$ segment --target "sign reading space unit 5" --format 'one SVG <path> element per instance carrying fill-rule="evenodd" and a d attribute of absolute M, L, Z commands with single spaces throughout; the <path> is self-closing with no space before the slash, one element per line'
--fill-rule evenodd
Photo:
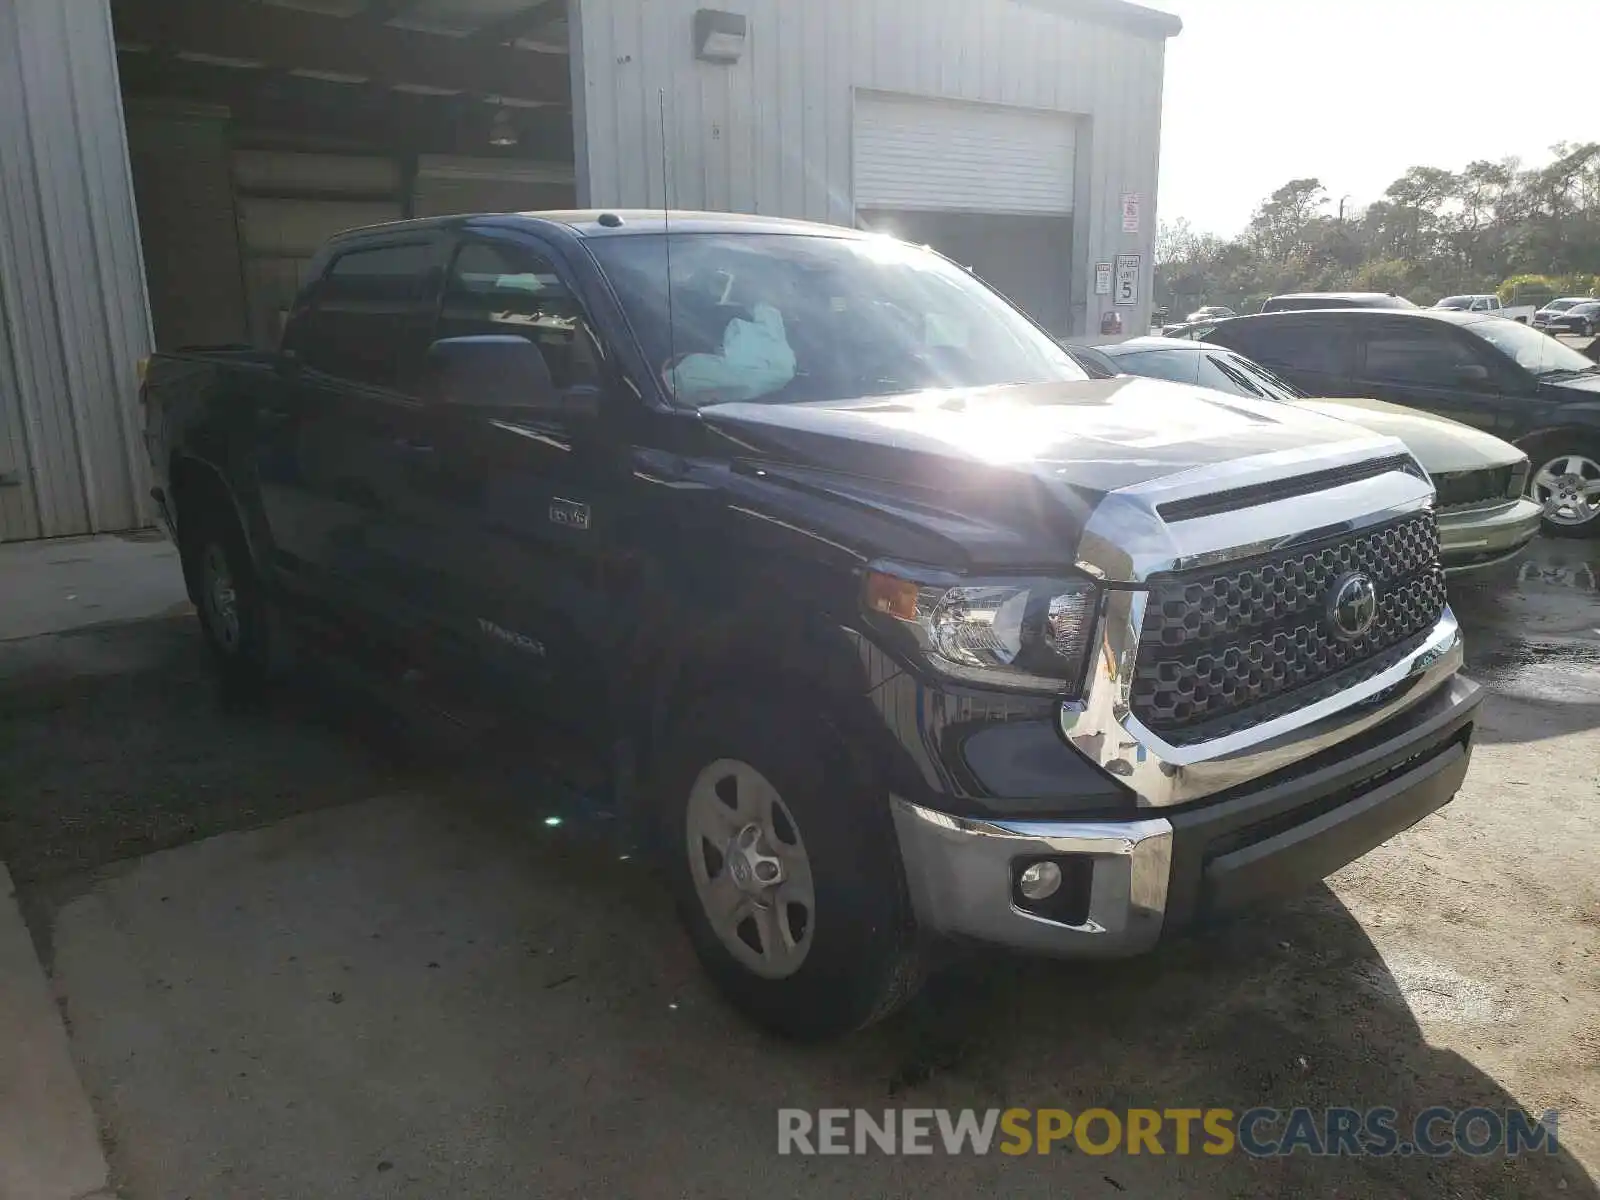
<path fill-rule="evenodd" d="M 1130 306 L 1138 303 L 1141 268 L 1141 256 L 1137 254 L 1118 254 L 1115 261 L 1114 303 L 1119 306 Z"/>

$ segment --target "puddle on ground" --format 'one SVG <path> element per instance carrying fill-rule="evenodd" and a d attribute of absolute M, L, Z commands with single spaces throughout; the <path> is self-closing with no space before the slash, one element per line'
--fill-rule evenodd
<path fill-rule="evenodd" d="M 1593 643 L 1568 641 L 1552 644 L 1515 641 L 1485 653 L 1471 655 L 1470 674 L 1481 681 L 1491 683 L 1500 694 L 1524 700 L 1560 704 L 1600 704 L 1600 629 Z"/>

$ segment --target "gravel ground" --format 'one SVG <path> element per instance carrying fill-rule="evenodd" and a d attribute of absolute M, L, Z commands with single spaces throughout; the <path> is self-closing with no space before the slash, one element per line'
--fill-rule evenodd
<path fill-rule="evenodd" d="M 1471 670 L 1491 688 L 1467 785 L 1453 804 L 1296 902 L 1132 963 L 1078 966 L 982 956 L 947 974 L 901 1018 L 837 1046 L 797 1050 L 754 1035 L 709 993 L 648 876 L 597 845 L 541 825 L 537 792 L 507 790 L 335 690 L 301 685 L 265 707 L 232 708 L 212 689 L 190 620 L 159 620 L 0 644 L 0 844 L 70 1021 L 81 1073 L 103 1120 L 112 1167 L 126 1197 L 341 1195 L 651 1194 L 1079 1195 L 1595 1196 L 1600 1162 L 1600 831 L 1600 544 L 1540 543 L 1526 562 L 1452 594 L 1469 632 Z M 774 1108 L 803 1107 L 1393 1105 L 1406 1115 L 1431 1104 L 1561 1110 L 1561 1154 L 1505 1160 L 1168 1158 L 1067 1155 L 1000 1160 L 778 1159 Z"/>

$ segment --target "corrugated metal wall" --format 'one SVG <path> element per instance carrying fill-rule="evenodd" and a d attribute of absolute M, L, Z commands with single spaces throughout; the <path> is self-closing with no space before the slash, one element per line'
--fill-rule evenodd
<path fill-rule="evenodd" d="M 0 541 L 128 528 L 147 523 L 145 474 L 137 400 L 136 363 L 151 341 L 109 11 L 103 0 L 5 0 L 0 5 L 0 486 Z"/>
<path fill-rule="evenodd" d="M 771 213 L 848 224 L 854 219 L 851 173 L 853 112 L 857 88 L 1009 105 L 1078 114 L 1073 235 L 1075 325 L 1095 327 L 1110 298 L 1093 296 L 1093 264 L 1126 252 L 1143 255 L 1141 303 L 1125 312 L 1134 332 L 1148 319 L 1165 43 L 1161 37 L 1065 16 L 1034 0 L 720 0 L 712 6 L 746 14 L 749 31 L 742 59 L 729 67 L 694 58 L 691 21 L 703 0 L 571 0 L 580 199 L 586 204 L 653 207 L 664 202 L 658 94 L 666 94 L 667 148 L 674 206 Z M 1143 198 L 1139 233 L 1123 233 L 1120 195 L 1128 191 Z"/>

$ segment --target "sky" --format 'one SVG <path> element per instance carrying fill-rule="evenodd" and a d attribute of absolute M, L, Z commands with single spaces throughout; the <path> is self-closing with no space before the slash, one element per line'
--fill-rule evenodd
<path fill-rule="evenodd" d="M 1553 143 L 1600 140 L 1600 0 L 1535 4 L 1522 0 L 1139 0 L 1181 16 L 1185 30 L 1168 42 L 1158 206 L 1160 220 L 1186 218 L 1199 230 L 1228 235 L 1242 230 L 1256 205 L 1282 183 L 1307 175 L 1323 180 L 1335 206 L 1347 194 L 1352 208 L 1380 198 L 1388 184 L 1414 164 L 1458 170 L 1472 160 L 1519 156 L 1529 164 L 1549 162 Z"/>

